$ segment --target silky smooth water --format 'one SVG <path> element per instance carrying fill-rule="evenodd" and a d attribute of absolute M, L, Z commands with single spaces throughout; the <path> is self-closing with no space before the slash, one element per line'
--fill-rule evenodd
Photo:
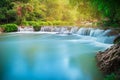
<path fill-rule="evenodd" d="M 96 42 L 93 38 L 75 35 L 55 34 L 35 34 L 31 33 L 27 34 L 21 33 L 10 33 L 8 34 L 0 34 L 0 74 L 1 79 L 0 80 L 103 80 L 103 76 L 102 75 L 98 69 L 96 65 L 96 61 L 95 58 L 96 52 L 100 51 L 101 50 L 105 50 L 110 45 Z"/>

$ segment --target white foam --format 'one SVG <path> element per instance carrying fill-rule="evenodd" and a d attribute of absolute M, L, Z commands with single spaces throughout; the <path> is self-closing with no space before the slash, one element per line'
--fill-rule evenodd
<path fill-rule="evenodd" d="M 23 33 L 28 34 L 26 33 L 30 34 L 28 33 L 35 34 L 57 34 L 59 32 L 37 32 L 25 31 L 21 32 L 23 31 L 19 32 L 14 32 L 17 33 Z"/>

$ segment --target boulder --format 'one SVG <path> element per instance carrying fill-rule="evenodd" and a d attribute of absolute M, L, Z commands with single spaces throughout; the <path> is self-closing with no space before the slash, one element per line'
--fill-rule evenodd
<path fill-rule="evenodd" d="M 97 62 L 97 64 L 100 70 L 105 74 L 110 74 L 114 72 L 115 73 L 117 73 L 119 71 L 120 67 L 120 44 L 116 44 L 112 46 L 108 49 L 107 49 L 103 52 L 98 52 L 96 56 Z"/>

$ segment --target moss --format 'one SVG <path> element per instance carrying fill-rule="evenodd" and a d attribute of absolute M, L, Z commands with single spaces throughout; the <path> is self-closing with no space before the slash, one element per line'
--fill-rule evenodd
<path fill-rule="evenodd" d="M 111 74 L 106 76 L 104 79 L 105 80 L 117 80 L 115 73 L 111 73 Z"/>

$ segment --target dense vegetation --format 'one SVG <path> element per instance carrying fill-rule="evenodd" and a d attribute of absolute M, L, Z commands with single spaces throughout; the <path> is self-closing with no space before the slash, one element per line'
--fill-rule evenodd
<path fill-rule="evenodd" d="M 0 16 L 0 22 L 1 24 L 8 23 L 15 23 L 19 25 L 22 24 L 26 23 L 26 21 L 33 21 L 38 22 L 38 23 L 42 21 L 45 25 L 48 24 L 59 24 L 59 22 L 68 24 L 68 23 L 72 23 L 76 21 L 77 15 L 76 17 L 77 12 L 78 11 L 69 4 L 69 0 L 53 0 L 55 1 L 48 0 L 24 0 L 26 1 L 22 0 L 3 0 L 1 1 L 0 2 L 0 14 L 3 14 L 1 15 Z M 48 21 L 50 22 L 47 22 Z M 48 23 L 45 23 L 46 22 Z"/>
<path fill-rule="evenodd" d="M 3 24 L 5 25 L 1 25 L 1 27 L 3 30 L 3 32 L 12 32 L 17 31 L 17 25 L 15 24 Z"/>
<path fill-rule="evenodd" d="M 119 0 L 82 0 L 52 0 L 54 1 L 48 0 L 1 0 L 0 3 L 0 24 L 13 23 L 20 25 L 28 25 L 31 21 L 38 22 L 38 24 L 47 25 L 68 25 L 75 24 L 80 25 L 84 22 L 86 21 L 89 22 L 100 22 L 97 24 L 102 24 L 102 26 L 116 26 L 118 27 L 120 23 L 120 9 Z"/>

